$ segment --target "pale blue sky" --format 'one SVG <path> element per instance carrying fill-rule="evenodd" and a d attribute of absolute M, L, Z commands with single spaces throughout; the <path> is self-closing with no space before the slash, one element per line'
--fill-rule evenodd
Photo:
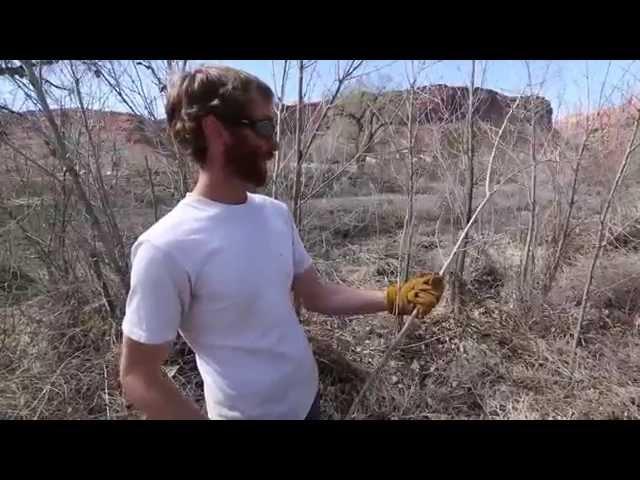
<path fill-rule="evenodd" d="M 586 110 L 588 96 L 593 107 L 597 103 L 603 81 L 607 78 L 606 87 L 604 93 L 609 105 L 619 103 L 624 95 L 629 92 L 640 92 L 640 62 L 632 60 L 623 61 L 585 60 L 540 61 L 529 61 L 534 92 L 538 92 L 550 100 L 556 114 L 563 115 L 572 112 Z M 516 95 L 525 90 L 530 92 L 527 67 L 524 60 L 476 61 L 476 85 L 497 90 L 507 94 Z M 469 81 L 471 70 L 471 61 L 427 61 L 428 66 L 420 76 L 420 84 L 441 83 L 452 85 L 466 85 Z M 368 61 L 366 70 L 373 71 L 372 77 L 375 83 L 396 86 L 406 85 L 410 61 Z M 222 60 L 205 63 L 223 63 L 247 70 L 272 83 L 273 79 L 273 62 L 266 60 Z M 318 61 L 315 74 L 321 78 L 315 93 L 317 95 L 323 86 L 326 88 L 334 77 L 335 61 Z M 297 97 L 295 70 L 289 81 L 286 99 L 292 102 Z M 277 61 L 276 66 L 280 69 L 282 61 Z"/>
<path fill-rule="evenodd" d="M 605 92 L 607 105 L 617 104 L 629 93 L 640 93 L 640 62 L 631 60 L 623 61 L 584 60 L 530 61 L 533 87 L 529 88 L 529 83 L 526 62 L 522 60 L 495 60 L 476 62 L 476 85 L 513 95 L 525 92 L 537 91 L 551 101 L 556 117 L 587 110 L 589 103 L 595 107 L 610 62 Z M 437 62 L 429 61 L 425 70 L 421 73 L 418 84 L 444 83 L 451 85 L 467 85 L 470 75 L 471 61 L 446 60 Z M 363 71 L 371 73 L 367 79 L 375 85 L 390 88 L 404 88 L 407 84 L 407 73 L 410 69 L 411 61 L 367 61 Z M 192 62 L 192 66 L 204 63 L 222 63 L 246 70 L 257 75 L 272 85 L 274 81 L 273 70 L 275 64 L 277 76 L 283 60 L 197 60 Z M 313 73 L 313 81 L 307 99 L 317 99 L 330 87 L 335 76 L 336 61 L 322 60 L 316 62 Z M 293 102 L 297 97 L 296 61 L 294 61 L 285 96 L 288 102 Z M 9 97 L 6 81 L 0 81 L 0 102 L 4 103 Z M 114 110 L 127 110 L 110 99 L 107 107 Z M 163 111 L 158 101 L 158 114 Z M 348 61 L 340 60 L 342 66 Z M 17 105 L 10 101 L 6 103 Z"/>

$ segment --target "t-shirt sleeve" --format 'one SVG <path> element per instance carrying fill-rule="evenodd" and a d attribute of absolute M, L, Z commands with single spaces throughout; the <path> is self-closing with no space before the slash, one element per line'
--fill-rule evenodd
<path fill-rule="evenodd" d="M 312 259 L 305 247 L 300 236 L 299 231 L 289 210 L 289 219 L 292 229 L 293 256 L 294 274 L 296 275 L 300 274 L 307 270 L 313 263 Z"/>
<path fill-rule="evenodd" d="M 139 343 L 155 344 L 167 343 L 175 340 L 183 318 L 190 302 L 190 285 L 187 271 L 178 264 L 169 253 L 147 241 L 135 243 L 132 249 L 132 261 L 130 291 L 127 298 L 125 314 L 122 325 L 123 333 Z"/>

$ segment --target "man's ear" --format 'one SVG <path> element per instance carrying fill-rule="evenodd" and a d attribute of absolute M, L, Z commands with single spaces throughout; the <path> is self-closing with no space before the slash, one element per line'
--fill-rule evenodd
<path fill-rule="evenodd" d="M 215 144 L 222 145 L 226 144 L 228 141 L 228 135 L 227 131 L 223 128 L 222 124 L 212 115 L 206 115 L 202 120 L 202 125 L 203 131 L 206 137 L 212 139 Z"/>

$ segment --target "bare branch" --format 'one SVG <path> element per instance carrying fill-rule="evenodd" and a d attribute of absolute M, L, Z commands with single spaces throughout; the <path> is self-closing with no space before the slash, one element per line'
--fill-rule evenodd
<path fill-rule="evenodd" d="M 63 183 L 61 179 L 53 172 L 34 159 L 19 148 L 15 144 L 9 140 L 7 136 L 0 136 L 0 141 L 6 145 L 14 152 L 21 157 L 30 164 L 34 166 L 54 181 L 59 184 Z"/>
<path fill-rule="evenodd" d="M 622 159 L 605 204 L 600 216 L 600 224 L 597 239 L 596 247 L 590 267 L 583 293 L 581 307 L 579 317 L 576 325 L 572 349 L 573 361 L 575 361 L 575 354 L 580 339 L 581 329 L 584 319 L 588 303 L 590 290 L 596 265 L 598 261 L 603 245 L 603 241 L 606 228 L 606 221 L 613 198 L 620 183 L 623 177 L 633 150 L 637 147 L 636 142 L 640 125 L 640 109 L 638 109 L 634 124 L 634 128 L 625 153 Z"/>
<path fill-rule="evenodd" d="M 591 123 L 592 111 L 587 111 L 585 118 L 585 127 L 583 139 L 580 145 L 575 164 L 573 168 L 573 175 L 568 206 L 568 210 L 564 220 L 558 243 L 551 266 L 545 276 L 542 292 L 543 301 L 546 298 L 550 291 L 560 265 L 570 230 L 571 221 L 576 198 L 579 175 L 587 145 L 595 129 Z M 609 61 L 601 87 L 596 112 L 602 108 L 604 97 L 604 92 L 611 66 Z M 589 79 L 587 76 L 587 93 L 589 90 Z"/>
<path fill-rule="evenodd" d="M 105 246 L 108 257 L 121 282 L 123 291 L 128 291 L 128 276 L 124 266 L 118 260 L 112 239 L 107 235 L 93 206 L 82 184 L 77 170 L 67 146 L 60 128 L 53 115 L 43 89 L 42 84 L 35 72 L 33 63 L 27 59 L 21 62 L 25 69 L 29 83 L 33 89 L 39 105 L 54 136 L 56 145 L 55 156 L 66 168 L 70 175 L 75 187 L 76 193 L 84 208 L 84 212 L 90 220 L 93 229 L 96 235 Z"/>

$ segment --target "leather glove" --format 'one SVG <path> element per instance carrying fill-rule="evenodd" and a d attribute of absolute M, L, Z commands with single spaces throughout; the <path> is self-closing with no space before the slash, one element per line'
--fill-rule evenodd
<path fill-rule="evenodd" d="M 443 277 L 436 273 L 421 273 L 401 285 L 399 289 L 397 284 L 390 285 L 386 290 L 386 306 L 389 313 L 396 315 L 410 315 L 416 307 L 418 310 L 416 317 L 420 319 L 424 318 L 439 302 L 444 290 L 444 282 Z"/>

